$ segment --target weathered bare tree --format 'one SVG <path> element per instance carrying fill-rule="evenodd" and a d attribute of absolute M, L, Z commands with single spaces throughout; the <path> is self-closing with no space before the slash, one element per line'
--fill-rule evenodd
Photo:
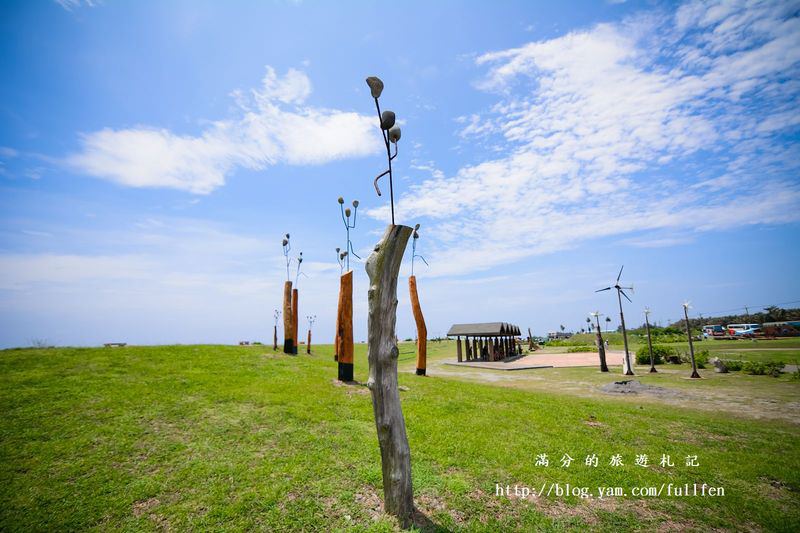
<path fill-rule="evenodd" d="M 368 386 L 371 392 L 373 409 L 381 454 L 385 512 L 397 516 L 402 527 L 407 527 L 412 523 L 413 509 L 413 497 L 410 452 L 398 388 L 398 348 L 396 342 L 397 281 L 401 262 L 412 228 L 405 226 L 390 225 L 365 264 L 370 281 L 368 325 L 368 350 L 369 372 Z"/>

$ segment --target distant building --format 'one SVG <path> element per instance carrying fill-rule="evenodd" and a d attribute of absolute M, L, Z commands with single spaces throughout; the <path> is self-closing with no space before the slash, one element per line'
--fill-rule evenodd
<path fill-rule="evenodd" d="M 567 339 L 573 336 L 573 332 L 565 332 L 557 331 L 555 332 L 549 332 L 548 335 L 548 340 L 552 340 Z"/>

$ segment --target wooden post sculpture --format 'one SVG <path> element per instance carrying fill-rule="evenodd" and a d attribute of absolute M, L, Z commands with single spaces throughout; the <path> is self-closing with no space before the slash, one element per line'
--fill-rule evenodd
<path fill-rule="evenodd" d="M 417 331 L 417 354 L 416 375 L 426 376 L 427 344 L 427 331 L 424 317 L 422 313 L 417 290 L 416 277 L 412 275 L 409 278 L 409 287 L 412 310 L 416 325 Z M 460 347 L 460 339 L 459 342 L 459 349 Z"/>
<path fill-rule="evenodd" d="M 427 331 L 425 321 L 420 306 L 415 275 L 414 274 L 414 263 L 417 256 L 427 265 L 425 258 L 416 253 L 416 248 L 419 237 L 419 232 L 420 224 L 416 224 L 413 231 L 412 240 L 412 258 L 411 275 L 409 278 L 409 287 L 412 310 L 416 325 L 417 331 L 417 356 L 416 375 L 426 375 L 427 348 Z"/>
<path fill-rule="evenodd" d="M 294 354 L 294 340 L 292 336 L 293 332 L 292 317 L 293 317 L 292 304 L 292 281 L 286 281 L 284 285 L 283 315 L 284 329 L 284 353 L 289 354 Z"/>
<path fill-rule="evenodd" d="M 292 353 L 296 355 L 298 352 L 298 346 L 299 341 L 298 334 L 298 313 L 299 293 L 297 288 L 292 289 L 292 338 L 294 341 L 292 348 Z"/>
<path fill-rule="evenodd" d="M 340 267 L 340 287 L 337 306 L 334 343 L 334 360 L 338 361 L 340 339 L 339 338 L 339 327 L 340 329 L 339 319 L 341 312 L 343 294 L 342 293 L 342 287 L 341 277 L 343 274 L 343 261 L 348 252 L 341 252 L 341 248 L 336 248 L 337 257 Z"/>
<path fill-rule="evenodd" d="M 594 312 L 590 315 L 596 318 L 596 343 L 598 348 L 598 352 L 600 361 L 600 372 L 608 372 L 609 370 L 607 366 L 606 359 L 605 347 L 600 328 L 599 317 L 602 314 L 598 311 Z"/>
<path fill-rule="evenodd" d="M 688 301 L 683 304 L 684 310 L 685 319 L 685 323 L 689 345 L 691 362 L 692 364 L 692 373 L 690 377 L 696 379 L 701 377 L 697 371 L 693 343 L 688 316 L 688 309 L 690 305 Z"/>
<path fill-rule="evenodd" d="M 649 320 L 650 308 L 645 308 L 644 312 L 646 320 L 646 330 L 648 345 L 649 355 L 651 364 L 650 373 L 658 373 L 657 369 L 655 368 L 654 357 L 652 347 L 651 334 Z"/>
<path fill-rule="evenodd" d="M 284 353 L 289 354 L 294 354 L 294 349 L 295 337 L 293 336 L 294 328 L 292 322 L 293 317 L 292 304 L 292 284 L 289 271 L 291 259 L 288 254 L 291 249 L 290 240 L 290 234 L 286 233 L 282 242 L 283 252 L 286 260 L 287 280 L 284 285 L 283 310 L 284 334 Z"/>
<path fill-rule="evenodd" d="M 308 329 L 306 349 L 306 353 L 310 355 L 311 353 L 311 347 L 312 331 L 313 325 L 316 320 L 316 315 L 310 315 L 306 317 L 308 321 Z"/>
<path fill-rule="evenodd" d="M 335 358 L 338 362 L 338 380 L 348 382 L 354 380 L 353 359 L 354 347 L 353 342 L 352 308 L 353 274 L 350 268 L 350 255 L 360 258 L 355 252 L 350 237 L 350 230 L 356 227 L 358 200 L 352 202 L 353 210 L 343 207 L 344 203 L 343 197 L 339 197 L 337 201 L 339 202 L 342 221 L 346 229 L 346 246 L 344 252 L 337 248 L 338 260 L 340 267 L 340 287 L 336 321 Z"/>
<path fill-rule="evenodd" d="M 534 351 L 534 343 L 532 334 L 530 328 L 528 328 L 529 338 L 528 336 L 529 351 Z"/>
<path fill-rule="evenodd" d="M 354 352 L 353 329 L 352 311 L 353 271 L 348 271 L 340 277 L 340 295 L 337 319 L 338 328 L 337 332 L 338 376 L 339 381 L 349 382 L 354 380 L 354 373 L 353 356 Z"/>
<path fill-rule="evenodd" d="M 278 342 L 277 331 L 277 327 L 278 321 L 281 313 L 278 309 L 274 309 L 274 320 L 273 343 L 273 351 L 277 351 L 278 347 L 277 342 Z"/>
<path fill-rule="evenodd" d="M 413 499 L 410 452 L 398 389 L 398 350 L 396 333 L 397 281 L 400 266 L 408 240 L 413 231 L 410 227 L 395 224 L 394 218 L 392 161 L 398 154 L 397 144 L 401 137 L 401 132 L 394 113 L 387 110 L 381 112 L 379 98 L 385 85 L 378 77 L 370 77 L 366 80 L 375 103 L 389 168 L 374 179 L 374 186 L 379 197 L 378 179 L 388 174 L 390 195 L 391 221 L 383 236 L 366 262 L 366 269 L 370 282 L 368 294 L 368 350 L 369 372 L 368 386 L 371 390 L 374 415 L 381 453 L 385 511 L 397 517 L 401 527 L 408 528 L 413 522 Z M 394 155 L 390 152 L 394 144 Z"/>
<path fill-rule="evenodd" d="M 368 350 L 369 372 L 368 386 L 371 391 L 373 408 L 381 454 L 385 512 L 397 516 L 402 528 L 411 525 L 413 512 L 413 497 L 410 452 L 398 388 L 398 360 L 399 352 L 396 342 L 396 310 L 397 304 L 396 287 L 400 265 L 412 228 L 399 225 L 390 225 L 366 262 L 366 270 L 369 277 Z"/>

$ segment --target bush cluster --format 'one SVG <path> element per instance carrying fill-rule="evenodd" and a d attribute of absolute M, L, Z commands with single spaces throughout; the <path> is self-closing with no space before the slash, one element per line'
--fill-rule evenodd
<path fill-rule="evenodd" d="M 745 361 L 742 366 L 742 371 L 752 375 L 769 375 L 775 377 L 780 375 L 784 366 L 784 362 L 767 362 Z"/>
<path fill-rule="evenodd" d="M 590 345 L 580 345 L 578 346 L 572 346 L 567 349 L 566 353 L 590 352 L 597 352 L 598 350 L 596 346 Z"/>
<path fill-rule="evenodd" d="M 669 359 L 669 357 L 675 355 L 675 350 L 671 347 L 656 344 L 652 346 L 653 352 L 654 364 L 662 364 Z M 650 364 L 650 356 L 647 344 L 639 347 L 636 353 L 636 364 L 643 365 Z"/>

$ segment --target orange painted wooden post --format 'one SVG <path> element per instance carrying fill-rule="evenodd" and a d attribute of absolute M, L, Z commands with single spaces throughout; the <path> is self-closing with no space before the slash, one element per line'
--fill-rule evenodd
<path fill-rule="evenodd" d="M 283 315 L 284 319 L 284 353 L 290 354 L 294 353 L 294 344 L 295 340 L 292 336 L 293 332 L 292 317 L 293 319 L 292 304 L 292 281 L 286 281 L 284 285 Z"/>
<path fill-rule="evenodd" d="M 425 321 L 420 306 L 416 281 L 416 276 L 409 276 L 409 287 L 412 310 L 416 325 L 417 331 L 417 354 L 416 375 L 426 375 L 427 345 L 427 331 Z"/>
<path fill-rule="evenodd" d="M 299 296 L 298 289 L 292 289 L 292 337 L 294 342 L 292 351 L 293 355 L 298 353 L 298 346 L 299 342 L 298 333 L 298 304 Z"/>
<path fill-rule="evenodd" d="M 353 381 L 353 355 L 354 351 L 352 306 L 353 278 L 353 272 L 349 271 L 341 276 L 340 285 L 340 311 L 337 320 L 339 326 L 338 331 L 338 379 L 341 381 Z"/>
<path fill-rule="evenodd" d="M 460 336 L 457 336 L 457 342 L 456 346 L 457 350 L 457 360 L 458 362 L 462 362 L 462 344 Z"/>
<path fill-rule="evenodd" d="M 333 352 L 334 352 L 334 360 L 338 361 L 339 352 L 340 344 L 340 337 L 339 333 L 340 325 L 340 320 L 343 296 L 342 287 L 342 281 L 340 278 L 340 287 L 338 299 L 336 317 L 335 332 Z"/>
<path fill-rule="evenodd" d="M 274 329 L 273 346 L 273 350 L 277 351 L 277 325 L 274 325 Z"/>
<path fill-rule="evenodd" d="M 307 339 L 306 352 L 307 354 L 311 354 L 311 329 L 309 329 L 308 332 Z"/>

